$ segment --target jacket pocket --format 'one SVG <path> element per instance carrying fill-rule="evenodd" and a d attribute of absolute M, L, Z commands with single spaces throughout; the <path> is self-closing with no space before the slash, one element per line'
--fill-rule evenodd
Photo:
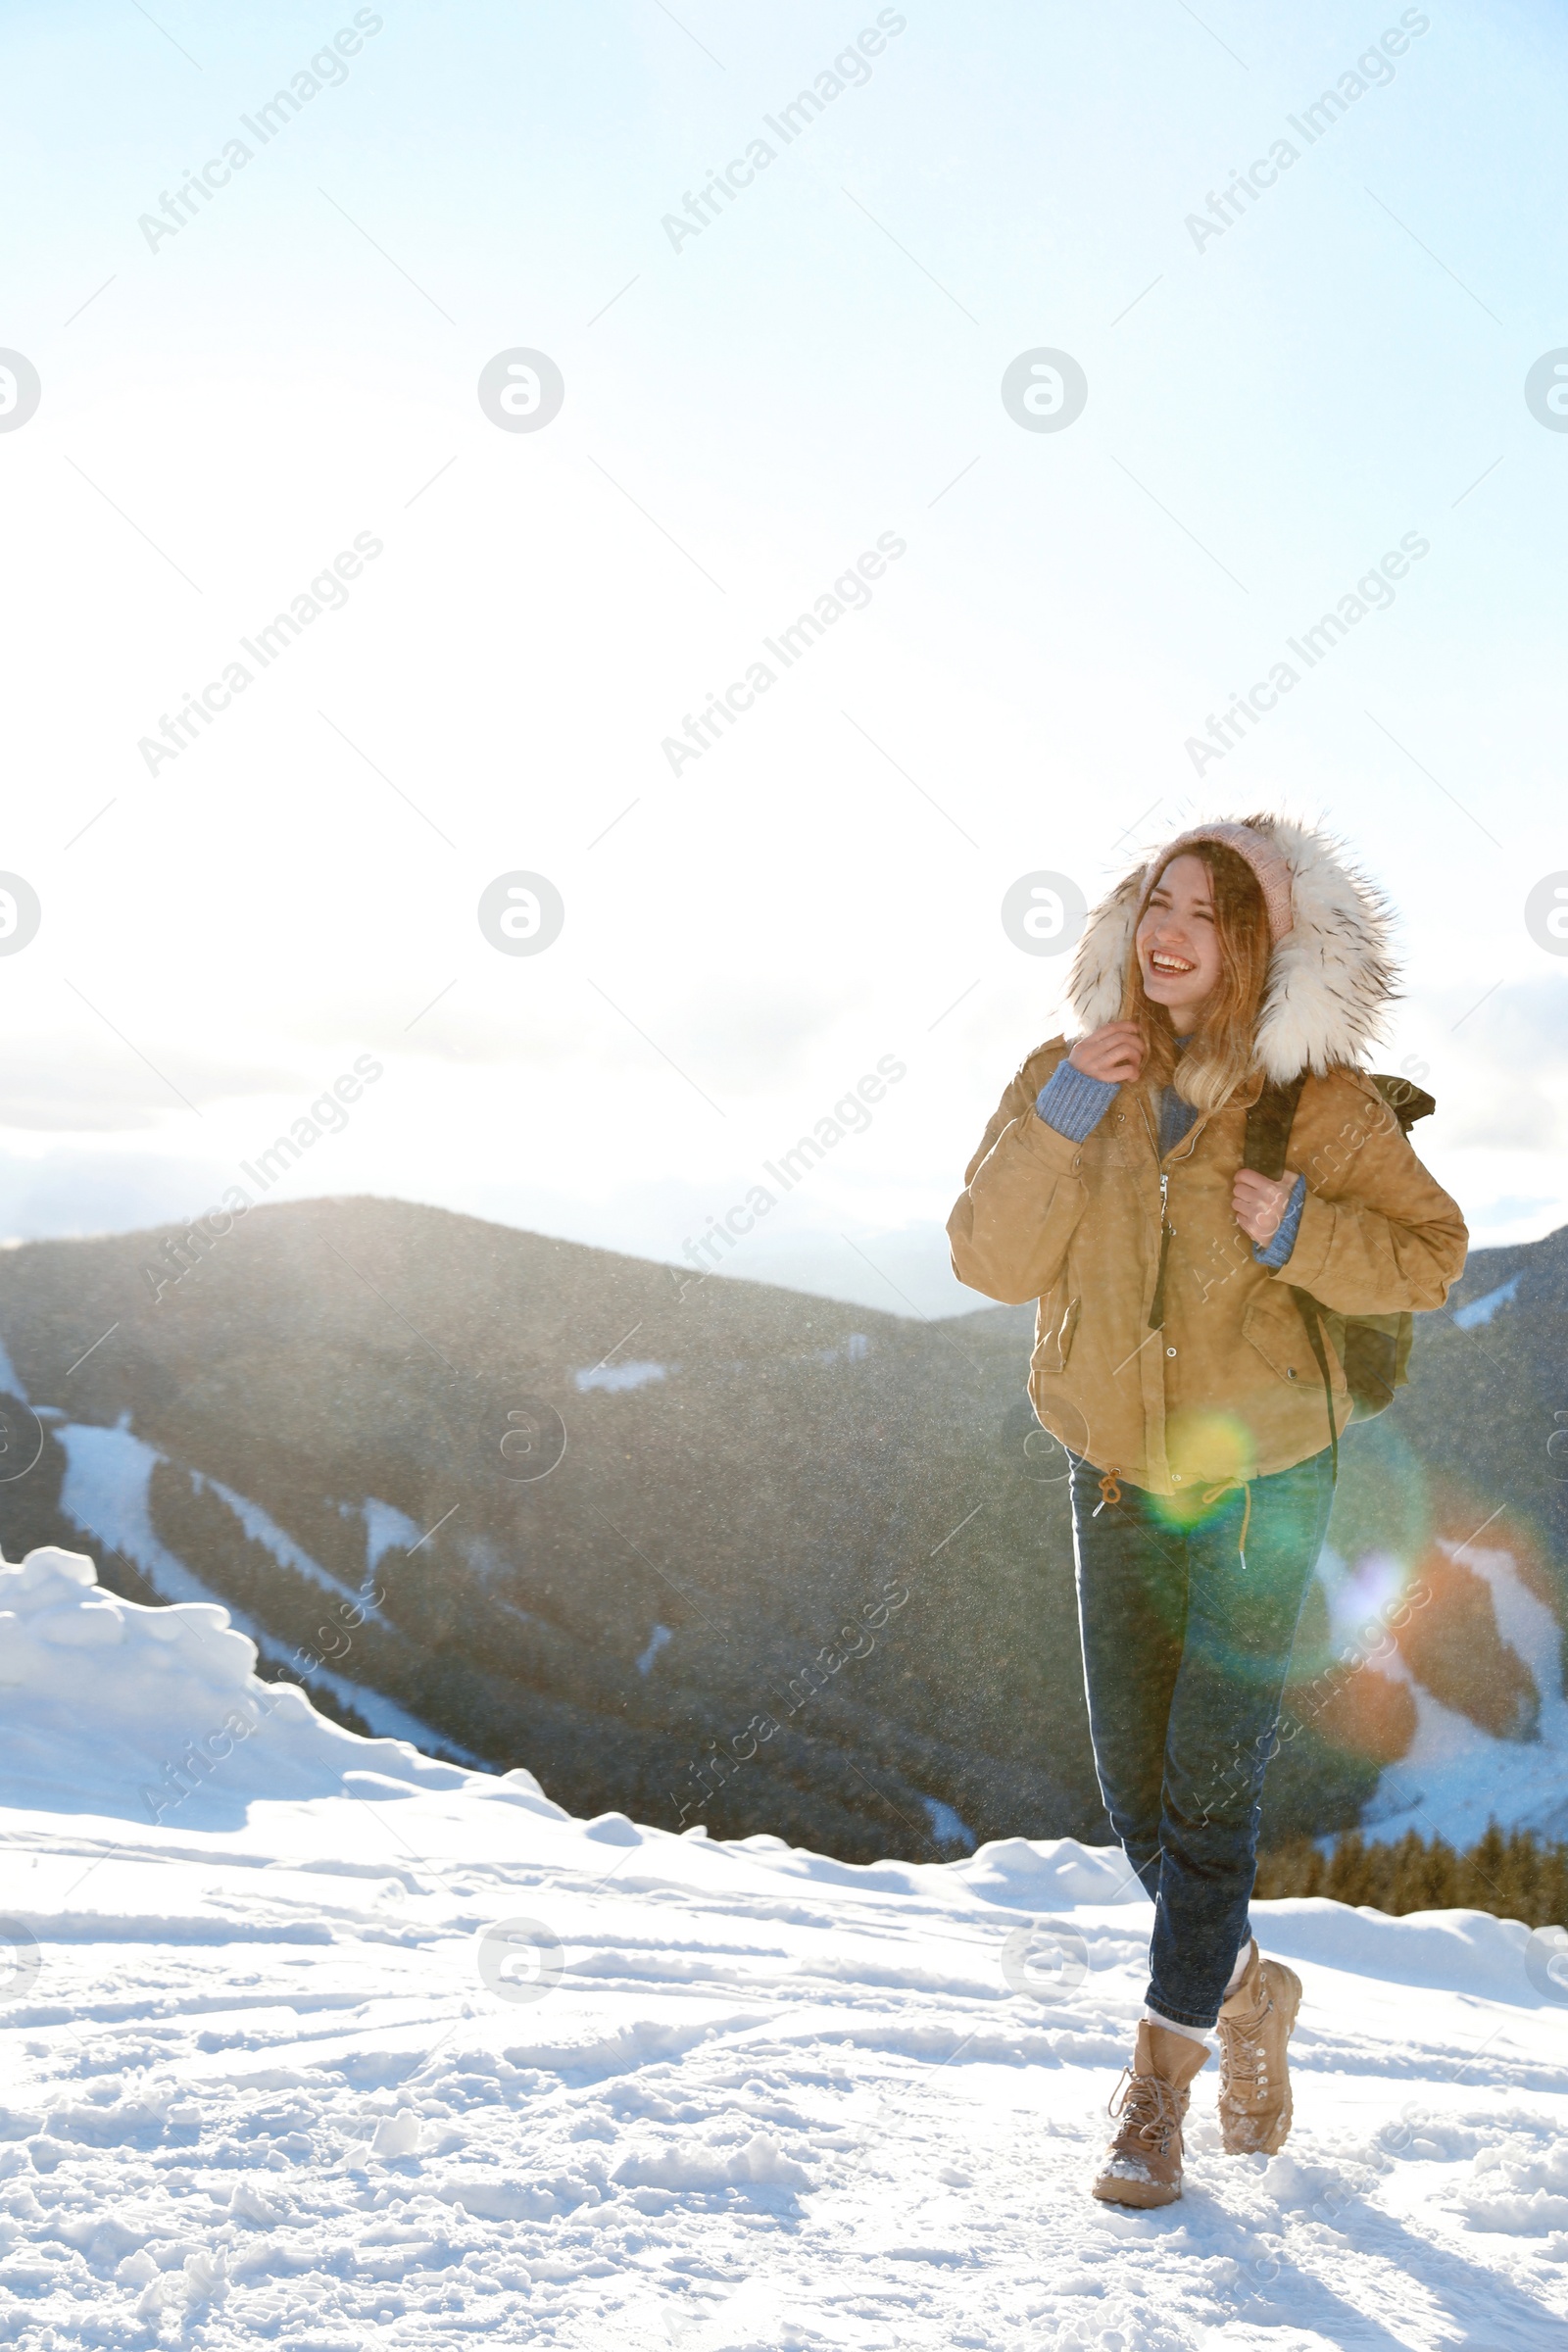
<path fill-rule="evenodd" d="M 1058 1309 L 1056 1298 L 1051 1298 L 1042 1302 L 1041 1325 L 1032 1360 L 1034 1370 L 1057 1373 L 1066 1367 L 1079 1320 L 1082 1302 L 1081 1295 L 1070 1298 Z"/>
<path fill-rule="evenodd" d="M 1271 1281 L 1258 1289 L 1246 1307 L 1243 1318 L 1243 1335 L 1281 1380 L 1292 1387 L 1321 1391 L 1321 1373 L 1303 1316 L 1289 1287 Z M 1325 1348 L 1332 1389 L 1338 1399 L 1347 1394 L 1342 1358 L 1343 1335 L 1326 1316 Z"/>

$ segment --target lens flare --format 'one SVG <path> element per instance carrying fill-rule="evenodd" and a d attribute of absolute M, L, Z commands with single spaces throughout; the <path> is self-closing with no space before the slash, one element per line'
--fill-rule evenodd
<path fill-rule="evenodd" d="M 1164 1525 L 1186 1532 L 1203 1526 L 1236 1497 L 1241 1485 L 1256 1476 L 1256 1444 L 1251 1428 L 1239 1416 L 1225 1411 L 1190 1409 L 1172 1415 L 1166 1429 L 1166 1456 L 1179 1470 L 1180 1486 L 1172 1495 L 1153 1498 L 1156 1515 Z"/>

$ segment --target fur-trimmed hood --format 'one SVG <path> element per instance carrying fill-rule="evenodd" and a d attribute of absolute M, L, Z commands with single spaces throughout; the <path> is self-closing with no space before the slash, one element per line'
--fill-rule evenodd
<path fill-rule="evenodd" d="M 1380 1033 L 1388 1005 L 1398 995 L 1392 944 L 1394 914 L 1382 893 L 1350 864 L 1341 844 L 1325 832 L 1264 813 L 1236 820 L 1270 839 L 1289 868 L 1293 927 L 1273 949 L 1256 1038 L 1258 1061 L 1269 1078 L 1285 1084 L 1304 1069 L 1321 1076 L 1337 1063 L 1364 1067 L 1366 1051 Z M 1137 909 L 1153 868 L 1167 854 L 1164 846 L 1141 862 L 1092 910 L 1076 952 L 1068 985 L 1069 1002 L 1087 1030 L 1117 1018 Z"/>

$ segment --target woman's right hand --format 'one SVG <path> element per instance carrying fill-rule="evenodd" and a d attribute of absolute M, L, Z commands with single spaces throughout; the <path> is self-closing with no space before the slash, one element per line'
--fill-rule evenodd
<path fill-rule="evenodd" d="M 1113 1021 L 1102 1025 L 1074 1046 L 1067 1058 L 1072 1067 L 1102 1082 L 1122 1084 L 1137 1081 L 1144 1058 L 1143 1041 L 1138 1025 L 1130 1021 Z"/>

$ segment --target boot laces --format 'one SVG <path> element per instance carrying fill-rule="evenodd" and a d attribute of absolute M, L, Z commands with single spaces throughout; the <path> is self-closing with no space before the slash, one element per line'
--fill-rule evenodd
<path fill-rule="evenodd" d="M 1181 2122 L 1180 2108 L 1173 2087 L 1157 2075 L 1136 2073 L 1126 2068 L 1106 2109 L 1110 2116 L 1121 2118 L 1121 2135 L 1136 2135 L 1162 2157 L 1167 2152 L 1172 2135 Z"/>
<path fill-rule="evenodd" d="M 1228 2087 L 1249 2093 L 1266 2085 L 1267 2080 L 1262 2034 L 1265 2024 L 1273 2009 L 1272 1999 L 1265 1994 L 1262 2006 L 1256 2014 L 1246 2019 L 1220 2019 L 1219 2026 Z"/>

